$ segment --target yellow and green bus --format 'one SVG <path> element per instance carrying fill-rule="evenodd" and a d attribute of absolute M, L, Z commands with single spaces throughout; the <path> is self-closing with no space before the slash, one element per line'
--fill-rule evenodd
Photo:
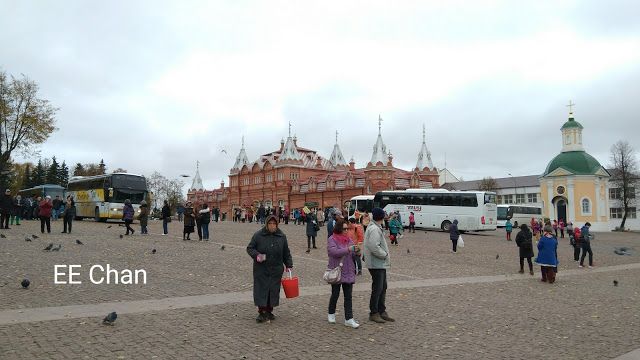
<path fill-rule="evenodd" d="M 144 176 L 125 173 L 115 173 L 93 176 L 80 176 L 72 177 L 69 181 L 66 194 L 74 198 L 76 209 L 76 218 L 80 219 L 87 218 L 93 218 L 97 221 L 105 221 L 109 219 L 122 219 L 124 203 L 126 199 L 130 200 L 136 212 L 136 217 L 139 212 L 139 205 L 143 199 L 148 201 L 149 193 L 146 180 Z"/>

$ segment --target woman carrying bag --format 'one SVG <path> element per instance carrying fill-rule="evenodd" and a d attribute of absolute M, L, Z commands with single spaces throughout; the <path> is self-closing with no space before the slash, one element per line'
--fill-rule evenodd
<path fill-rule="evenodd" d="M 360 249 L 347 234 L 348 226 L 343 218 L 338 218 L 334 227 L 333 234 L 327 239 L 327 250 L 329 258 L 327 269 L 332 269 L 341 266 L 341 273 L 339 282 L 331 284 L 332 290 L 328 311 L 328 322 L 332 324 L 336 322 L 336 318 L 335 314 L 341 286 L 344 294 L 345 327 L 359 328 L 359 324 L 353 319 L 352 302 L 352 292 L 356 277 L 355 258 L 360 255 Z"/>

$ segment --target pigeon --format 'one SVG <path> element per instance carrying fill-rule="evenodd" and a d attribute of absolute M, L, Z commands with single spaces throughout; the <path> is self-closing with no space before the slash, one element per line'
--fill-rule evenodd
<path fill-rule="evenodd" d="M 30 236 L 34 239 L 38 239 L 39 237 L 36 235 L 32 235 Z"/>
<path fill-rule="evenodd" d="M 81 241 L 77 239 L 75 240 L 76 244 L 80 245 L 84 245 L 82 241 L 81 243 Z"/>
<path fill-rule="evenodd" d="M 224 251 L 225 249 L 225 245 L 222 245 L 220 248 L 221 251 Z"/>
<path fill-rule="evenodd" d="M 409 251 L 411 250 L 407 248 L 407 254 L 408 254 L 412 253 Z"/>
<path fill-rule="evenodd" d="M 499 254 L 496 255 L 496 260 L 500 259 L 499 258 Z"/>
<path fill-rule="evenodd" d="M 123 235 L 121 234 L 119 236 L 121 240 L 123 237 Z"/>
<path fill-rule="evenodd" d="M 28 288 L 30 284 L 30 280 L 29 280 L 25 278 L 25 279 L 22 280 L 21 285 L 24 289 L 27 289 Z"/>
<path fill-rule="evenodd" d="M 5 238 L 7 237 L 3 234 L 0 234 L 0 238 Z"/>
<path fill-rule="evenodd" d="M 32 241 L 31 238 L 27 237 L 25 237 L 25 241 L 27 242 L 31 242 Z"/>
<path fill-rule="evenodd" d="M 54 244 L 53 243 L 49 243 L 43 250 L 45 251 L 49 251 L 53 248 Z"/>
<path fill-rule="evenodd" d="M 108 227 L 107 225 L 107 228 L 111 228 L 112 226 L 113 225 L 109 225 Z"/>
<path fill-rule="evenodd" d="M 107 314 L 105 318 L 103 320 L 102 324 L 107 325 L 113 325 L 117 318 L 117 316 L 116 312 L 112 312 L 108 314 Z"/>
<path fill-rule="evenodd" d="M 155 253 L 157 252 L 155 248 L 153 249 L 152 249 L 151 253 L 153 254 L 157 254 Z"/>
<path fill-rule="evenodd" d="M 57 247 L 54 247 L 50 250 L 53 251 L 59 251 L 61 249 L 62 245 L 60 244 L 59 243 Z"/>
<path fill-rule="evenodd" d="M 613 280 L 614 287 L 615 286 L 619 286 L 617 285 L 619 284 L 617 280 Z"/>

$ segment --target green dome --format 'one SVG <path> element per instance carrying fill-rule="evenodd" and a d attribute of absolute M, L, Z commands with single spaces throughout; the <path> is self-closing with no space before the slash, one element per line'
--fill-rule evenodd
<path fill-rule="evenodd" d="M 562 152 L 551 160 L 542 176 L 545 176 L 557 169 L 562 168 L 576 175 L 595 175 L 602 167 L 600 163 L 595 158 L 583 151 L 572 151 L 568 152 Z"/>
<path fill-rule="evenodd" d="M 570 117 L 568 121 L 561 127 L 561 131 L 562 130 L 569 128 L 576 128 L 583 129 L 583 127 L 579 122 L 575 121 L 573 117 Z"/>

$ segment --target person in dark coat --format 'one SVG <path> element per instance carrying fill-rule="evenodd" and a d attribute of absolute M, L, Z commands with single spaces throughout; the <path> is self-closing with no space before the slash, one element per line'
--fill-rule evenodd
<path fill-rule="evenodd" d="M 530 275 L 534 274 L 533 270 L 532 257 L 534 256 L 533 249 L 533 245 L 532 240 L 533 236 L 531 232 L 526 224 L 520 225 L 520 230 L 516 236 L 516 244 L 519 248 L 520 265 L 520 269 L 519 273 L 524 273 L 524 260 L 526 257 L 529 267 L 529 271 Z"/>
<path fill-rule="evenodd" d="M 76 215 L 76 209 L 74 200 L 72 196 L 67 196 L 63 218 L 63 229 L 62 233 L 71 233 L 72 229 L 72 223 Z"/>
<path fill-rule="evenodd" d="M 22 216 L 24 202 L 22 199 L 21 195 L 17 195 L 15 198 L 13 205 L 11 217 L 11 225 L 15 224 L 14 223 L 14 219 L 16 225 L 20 225 L 20 221 Z"/>
<path fill-rule="evenodd" d="M 293 266 L 291 254 L 288 244 L 286 235 L 278 228 L 278 222 L 275 216 L 269 216 L 266 221 L 266 225 L 253 235 L 247 248 L 247 252 L 253 259 L 253 275 L 254 281 L 253 288 L 254 302 L 258 309 L 259 314 L 256 320 L 259 323 L 276 319 L 272 312 L 274 307 L 279 306 L 279 299 L 281 284 L 281 280 L 284 270 L 290 271 Z"/>
<path fill-rule="evenodd" d="M 39 206 L 40 212 L 39 210 L 39 215 L 41 222 L 41 233 L 44 233 L 46 224 L 47 233 L 51 233 L 51 225 L 50 221 L 52 210 L 52 204 L 50 196 L 46 196 L 45 200 L 42 200 Z"/>
<path fill-rule="evenodd" d="M 13 199 L 11 195 L 11 189 L 6 189 L 4 195 L 0 199 L 0 228 L 9 229 L 9 225 L 10 217 L 13 207 Z"/>
<path fill-rule="evenodd" d="M 452 252 L 455 253 L 457 252 L 457 246 L 458 240 L 460 236 L 460 233 L 458 229 L 458 220 L 454 219 L 452 224 L 451 224 L 449 229 L 450 235 L 450 239 L 452 242 Z"/>
<path fill-rule="evenodd" d="M 196 216 L 191 202 L 188 201 L 184 207 L 184 217 L 183 222 L 184 226 L 183 231 L 183 240 L 190 240 L 190 234 L 194 232 L 195 226 L 195 218 Z"/>
<path fill-rule="evenodd" d="M 309 253 L 312 245 L 313 245 L 313 249 L 317 249 L 316 244 L 316 240 L 317 232 L 319 228 L 315 215 L 312 212 L 307 215 L 306 233 L 307 237 L 307 243 L 308 247 L 305 253 Z"/>
<path fill-rule="evenodd" d="M 135 214 L 135 211 L 131 203 L 130 199 L 126 199 L 124 204 L 123 211 L 123 219 L 125 224 L 126 230 L 125 236 L 130 234 L 133 235 L 135 231 L 131 226 L 133 222 Z"/>
<path fill-rule="evenodd" d="M 148 227 L 149 208 L 146 201 L 142 200 L 140 203 L 140 212 L 138 218 L 140 222 L 141 230 L 141 234 L 147 235 L 148 234 L 147 225 Z"/>
<path fill-rule="evenodd" d="M 171 212 L 169 204 L 167 200 L 164 200 L 164 202 L 163 206 L 161 210 L 161 215 L 163 223 L 163 234 L 161 235 L 168 235 L 168 224 L 171 220 Z"/>

